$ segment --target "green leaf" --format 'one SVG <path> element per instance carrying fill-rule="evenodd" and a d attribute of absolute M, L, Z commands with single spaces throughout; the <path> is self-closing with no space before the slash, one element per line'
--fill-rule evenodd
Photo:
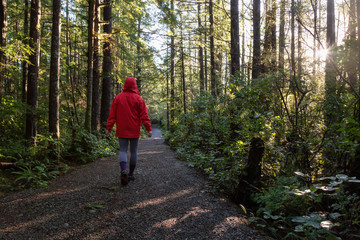
<path fill-rule="evenodd" d="M 105 208 L 105 206 L 101 205 L 94 205 L 89 203 L 89 204 L 86 205 L 87 210 L 88 209 L 95 210 Z"/>

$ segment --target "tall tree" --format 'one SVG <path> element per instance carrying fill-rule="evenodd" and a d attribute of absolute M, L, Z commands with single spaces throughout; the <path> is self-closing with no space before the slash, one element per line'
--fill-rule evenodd
<path fill-rule="evenodd" d="M 334 51 L 335 43 L 335 13 L 334 0 L 327 0 L 327 26 L 326 39 L 328 54 L 327 52 L 325 71 L 325 124 L 329 127 L 336 122 L 336 117 L 339 113 L 336 108 L 336 77 L 336 72 L 334 64 L 335 64 L 335 49 Z"/>
<path fill-rule="evenodd" d="M 137 37 L 136 46 L 137 56 L 136 67 L 136 71 L 135 75 L 139 92 L 141 93 L 142 88 L 141 70 L 142 60 L 141 62 L 142 57 L 141 48 L 141 41 L 140 43 L 141 35 L 141 15 L 138 20 L 137 29 Z"/>
<path fill-rule="evenodd" d="M 231 67 L 230 71 L 232 76 L 234 76 L 236 72 L 240 70 L 240 51 L 239 24 L 239 11 L 238 0 L 231 0 L 231 11 L 230 9 L 231 15 L 231 27 L 230 25 L 231 31 Z"/>
<path fill-rule="evenodd" d="M 185 115 L 187 111 L 186 102 L 186 90 L 185 73 L 184 55 L 184 44 L 183 29 L 181 25 L 180 28 L 180 33 L 181 57 L 181 77 L 182 83 L 183 101 L 183 108 Z M 180 20 L 182 23 L 182 15 L 180 12 L 180 16 L 181 20 Z"/>
<path fill-rule="evenodd" d="M 93 88 L 93 55 L 94 51 L 93 46 L 94 21 L 95 4 L 95 0 L 89 0 L 88 15 L 88 44 L 87 51 L 88 49 L 87 55 L 88 59 L 87 60 L 87 104 L 85 116 L 85 128 L 89 131 L 91 131 L 91 112 L 92 108 Z"/>
<path fill-rule="evenodd" d="M 260 0 L 253 0 L 253 52 L 252 73 L 252 79 L 255 79 L 259 77 L 260 73 L 261 56 L 260 43 Z"/>
<path fill-rule="evenodd" d="M 290 45 L 291 51 L 290 62 L 291 60 L 290 71 L 290 88 L 295 89 L 295 82 L 294 84 L 295 78 L 295 73 L 296 75 L 295 66 L 296 68 L 295 63 L 296 63 L 295 58 L 295 23 L 296 11 L 295 0 L 291 0 L 291 17 L 290 21 L 291 21 L 290 25 L 291 31 L 291 41 Z"/>
<path fill-rule="evenodd" d="M 315 1 L 311 1 L 314 17 L 314 22 L 313 29 L 314 27 L 313 33 L 314 31 L 313 40 L 313 67 L 312 71 L 313 79 L 315 79 L 317 66 L 317 42 L 318 32 L 317 28 L 318 18 L 318 0 L 313 0 Z"/>
<path fill-rule="evenodd" d="M 277 50 L 276 43 L 277 45 L 276 30 L 276 26 L 277 24 L 276 19 L 276 15 L 277 7 L 276 0 L 272 0 L 271 3 L 272 4 L 271 9 L 270 26 L 271 38 L 270 36 L 271 54 L 271 61 L 270 65 L 271 71 L 275 71 L 276 69 L 276 54 Z"/>
<path fill-rule="evenodd" d="M 54 137 L 58 139 L 60 134 L 59 127 L 59 93 L 60 63 L 60 46 L 61 24 L 61 0 L 53 0 L 53 8 L 52 27 L 51 50 L 50 76 L 49 99 L 49 131 Z"/>
<path fill-rule="evenodd" d="M 280 11 L 280 17 L 279 36 L 279 56 L 278 65 L 279 71 L 284 71 L 284 64 L 285 46 L 285 5 L 286 1 L 285 0 L 281 0 Z"/>
<path fill-rule="evenodd" d="M 303 39 L 302 38 L 302 27 L 300 26 L 298 26 L 298 46 L 297 50 L 298 56 L 297 65 L 297 75 L 299 79 L 301 79 L 303 71 L 303 66 L 302 55 L 303 51 L 302 44 Z M 302 19 L 302 1 L 300 0 L 298 0 L 297 5 L 298 5 L 297 10 L 297 17 L 298 19 Z"/>
<path fill-rule="evenodd" d="M 100 16 L 99 0 L 95 0 L 94 23 L 94 35 L 93 39 L 94 39 L 93 45 L 94 43 L 93 49 L 94 53 L 93 58 L 93 89 L 92 91 L 93 95 L 92 99 L 91 122 L 91 129 L 94 131 L 99 131 L 100 125 L 100 56 L 99 52 L 100 48 L 99 36 L 100 34 L 99 30 L 100 30 L 99 26 Z"/>
<path fill-rule="evenodd" d="M 204 90 L 205 85 L 204 72 L 204 65 L 202 41 L 202 35 L 203 29 L 201 19 L 201 4 L 199 1 L 198 6 L 198 26 L 199 38 L 198 42 L 199 50 L 198 56 L 199 66 L 199 72 L 200 88 L 200 92 L 203 92 Z"/>
<path fill-rule="evenodd" d="M 356 61 L 353 60 L 356 59 L 357 53 L 353 50 L 356 49 L 356 11 L 355 0 L 350 0 L 350 6 L 349 19 L 348 28 L 347 45 L 348 59 L 346 60 L 345 67 L 348 74 L 349 81 L 350 81 L 353 86 L 355 86 L 357 81 L 356 78 Z"/>
<path fill-rule="evenodd" d="M 41 4 L 41 0 L 31 0 L 30 19 L 29 45 L 32 50 L 33 50 L 29 57 L 28 79 L 28 83 L 27 87 L 28 91 L 27 96 L 27 103 L 29 106 L 26 116 L 26 128 L 25 135 L 26 139 L 31 139 L 37 135 L 37 120 L 36 111 L 38 103 L 38 82 L 39 72 L 40 50 L 40 34 Z"/>
<path fill-rule="evenodd" d="M 358 59 L 360 59 L 360 0 L 358 0 L 356 1 L 357 17 L 357 37 L 358 55 Z M 359 123 L 360 121 L 360 100 L 358 100 L 358 110 L 357 117 Z M 360 61 L 358 61 L 357 71 L 360 72 Z M 360 73 L 358 76 L 357 82 L 360 83 Z M 359 89 L 360 91 L 360 87 L 359 85 Z"/>
<path fill-rule="evenodd" d="M 172 17 L 170 25 L 171 37 L 171 47 L 170 66 L 170 117 L 171 121 L 170 122 L 171 126 L 170 130 L 172 131 L 173 129 L 172 127 L 174 123 L 175 117 L 175 67 L 175 35 L 174 37 L 175 31 L 175 23 L 173 18 Z M 171 0 L 171 16 L 175 16 L 174 11 L 174 0 Z"/>
<path fill-rule="evenodd" d="M 7 12 L 6 8 L 7 0 L 1 0 L 0 5 L 0 102 L 1 102 L 4 84 L 6 77 L 6 56 L 4 48 L 6 47 L 6 41 L 7 21 Z"/>
<path fill-rule="evenodd" d="M 104 15 L 103 19 L 105 23 L 103 27 L 103 31 L 105 35 L 105 39 L 103 47 L 103 67 L 102 74 L 103 78 L 102 85 L 101 111 L 101 124 L 106 124 L 107 119 L 109 114 L 112 97 L 113 79 L 112 70 L 113 72 L 112 53 L 112 47 L 111 43 L 112 39 L 112 0 L 105 0 Z"/>
<path fill-rule="evenodd" d="M 28 37 L 29 21 L 29 7 L 28 0 L 24 0 L 24 23 L 23 40 L 22 40 L 24 45 L 26 45 L 28 44 L 28 40 L 27 35 Z M 23 58 L 22 65 L 22 102 L 26 103 L 27 87 L 27 78 L 28 62 L 24 59 Z"/>
<path fill-rule="evenodd" d="M 214 21 L 213 4 L 214 6 L 213 0 L 209 0 L 209 9 L 210 31 L 210 74 L 211 90 L 211 94 L 214 96 L 216 96 L 216 75 L 215 56 L 214 36 Z"/>

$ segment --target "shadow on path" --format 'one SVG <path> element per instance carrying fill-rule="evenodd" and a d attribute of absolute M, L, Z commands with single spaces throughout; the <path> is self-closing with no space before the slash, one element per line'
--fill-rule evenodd
<path fill-rule="evenodd" d="M 140 141 L 138 157 L 138 166 L 135 174 L 136 180 L 125 187 L 119 185 L 119 172 L 117 156 L 97 161 L 69 174 L 58 178 L 49 187 L 42 189 L 31 189 L 0 198 L 0 239 L 260 239 L 246 224 L 246 220 L 232 204 L 211 194 L 206 186 L 208 182 L 193 169 L 189 168 L 186 163 L 177 160 L 174 153 L 164 143 L 159 129 L 153 128 L 153 138 Z"/>

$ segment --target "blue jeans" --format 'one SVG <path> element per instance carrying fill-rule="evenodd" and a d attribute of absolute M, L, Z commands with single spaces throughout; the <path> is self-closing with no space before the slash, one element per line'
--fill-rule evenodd
<path fill-rule="evenodd" d="M 126 170 L 127 158 L 127 153 L 129 142 L 130 144 L 130 174 L 132 174 L 135 168 L 137 161 L 137 154 L 138 144 L 139 138 L 119 138 L 120 151 L 119 158 L 119 159 L 121 170 Z"/>

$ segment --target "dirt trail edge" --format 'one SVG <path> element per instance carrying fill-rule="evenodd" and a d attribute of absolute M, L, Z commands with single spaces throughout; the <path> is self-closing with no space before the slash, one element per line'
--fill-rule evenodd
<path fill-rule="evenodd" d="M 177 160 L 174 152 L 169 149 L 163 142 L 160 130 L 155 128 L 153 132 L 153 138 L 139 141 L 138 166 L 135 172 L 136 179 L 127 186 L 120 186 L 118 161 L 116 156 L 110 157 L 105 160 L 99 160 L 77 170 L 56 179 L 47 188 L 26 190 L 0 198 L 0 239 L 134 239 L 261 239 L 246 224 L 246 220 L 232 204 L 211 194 L 206 186 L 207 180 L 184 162 Z"/>

